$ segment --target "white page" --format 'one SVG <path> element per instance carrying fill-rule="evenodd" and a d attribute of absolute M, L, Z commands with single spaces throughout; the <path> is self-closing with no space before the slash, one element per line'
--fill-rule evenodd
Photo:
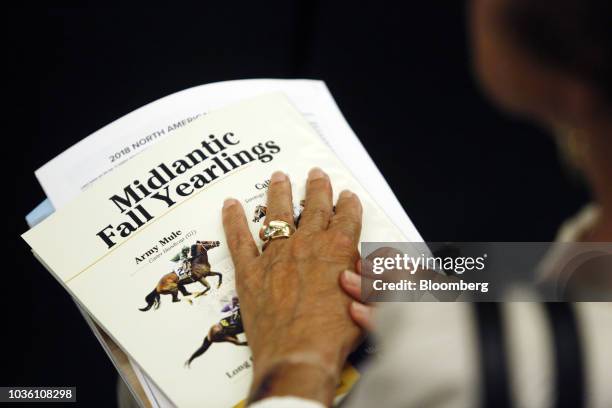
<path fill-rule="evenodd" d="M 131 365 L 147 396 L 152 407 L 166 407 L 170 408 L 175 406 L 167 398 L 155 385 L 148 377 L 144 372 L 133 360 L 128 357 Z"/>
<path fill-rule="evenodd" d="M 123 117 L 92 134 L 56 157 L 36 171 L 37 178 L 55 208 L 60 208 L 77 196 L 97 179 L 164 137 L 172 134 L 167 127 L 188 118 L 193 117 L 255 95 L 276 91 L 283 91 L 296 107 L 314 127 L 323 139 L 410 241 L 423 241 L 421 237 L 386 181 L 342 115 L 324 82 L 313 80 L 276 80 L 255 79 L 222 82 L 199 86 L 176 93 L 151 103 Z M 136 364 L 131 364 L 150 398 L 152 406 L 172 406 L 165 396 Z M 126 147 L 130 150 L 113 162 L 108 158 Z M 138 143 L 148 136 L 152 136 L 145 144 Z M 134 149 L 134 143 L 139 145 Z"/>

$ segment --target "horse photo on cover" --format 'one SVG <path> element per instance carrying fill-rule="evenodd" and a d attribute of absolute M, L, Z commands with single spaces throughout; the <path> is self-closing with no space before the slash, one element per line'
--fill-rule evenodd
<path fill-rule="evenodd" d="M 204 286 L 204 290 L 195 293 L 194 298 L 205 295 L 212 289 L 206 278 L 213 276 L 218 277 L 217 289 L 222 285 L 222 274 L 211 270 L 211 266 L 209 262 L 208 251 L 212 249 L 220 246 L 220 241 L 198 241 L 189 248 L 185 246 L 181 252 L 170 260 L 176 263 L 179 263 L 178 267 L 173 271 L 163 275 L 155 287 L 145 298 L 147 305 L 139 310 L 148 312 L 151 308 L 158 309 L 161 303 L 161 295 L 168 294 L 172 296 L 172 302 L 181 302 L 178 295 L 180 291 L 184 298 L 193 294 L 187 290 L 186 285 L 198 282 Z M 190 303 L 192 299 L 187 299 Z"/>

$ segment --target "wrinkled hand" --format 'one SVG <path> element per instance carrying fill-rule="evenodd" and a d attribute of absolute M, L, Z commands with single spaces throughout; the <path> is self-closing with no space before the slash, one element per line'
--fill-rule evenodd
<path fill-rule="evenodd" d="M 329 405 L 345 359 L 360 339 L 360 331 L 349 315 L 350 298 L 339 287 L 339 277 L 345 270 L 352 269 L 359 257 L 357 248 L 361 229 L 362 208 L 357 195 L 347 191 L 341 192 L 334 211 L 330 180 L 326 174 L 315 168 L 309 174 L 304 208 L 297 231 L 290 237 L 272 240 L 261 256 L 250 233 L 244 211 L 237 200 L 229 199 L 224 203 L 223 222 L 236 273 L 236 284 L 245 331 L 253 354 L 254 378 L 250 397 L 251 401 L 272 395 L 295 395 L 316 399 Z M 290 181 L 284 173 L 275 172 L 269 184 L 266 221 L 281 220 L 294 225 Z M 315 377 L 323 380 L 323 384 L 313 383 Z"/>

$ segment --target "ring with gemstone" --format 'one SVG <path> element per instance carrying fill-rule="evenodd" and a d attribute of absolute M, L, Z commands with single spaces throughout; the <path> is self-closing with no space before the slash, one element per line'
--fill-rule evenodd
<path fill-rule="evenodd" d="M 265 226 L 261 228 L 260 235 L 261 238 L 264 242 L 264 249 L 270 241 L 275 239 L 282 238 L 288 238 L 295 232 L 295 228 L 288 223 L 284 221 L 280 220 L 272 220 Z"/>

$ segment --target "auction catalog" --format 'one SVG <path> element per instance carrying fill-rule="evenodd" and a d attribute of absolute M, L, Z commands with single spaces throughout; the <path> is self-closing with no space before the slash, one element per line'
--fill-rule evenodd
<path fill-rule="evenodd" d="M 252 234 L 256 236 L 261 225 L 267 179 L 274 170 L 283 169 L 293 182 L 296 214 L 301 210 L 299 200 L 304 194 L 305 177 L 310 167 L 319 166 L 331 176 L 335 193 L 347 188 L 360 195 L 364 209 L 363 241 L 404 241 L 409 239 L 384 212 L 283 94 L 275 93 L 257 97 L 192 118 L 189 124 L 173 130 L 174 135 L 161 140 L 96 181 L 73 199 L 60 204 L 62 208 L 23 235 L 35 254 L 103 330 L 137 365 L 174 406 L 233 406 L 246 397 L 251 375 L 250 355 L 241 324 L 239 300 L 235 298 L 233 269 L 220 219 L 220 209 L 225 198 L 234 197 L 240 200 L 247 214 Z M 220 328 L 237 340 L 216 342 L 198 355 L 205 338 L 213 326 Z"/>

